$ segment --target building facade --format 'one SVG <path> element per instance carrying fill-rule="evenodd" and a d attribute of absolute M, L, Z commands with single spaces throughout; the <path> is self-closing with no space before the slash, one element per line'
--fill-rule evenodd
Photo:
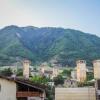
<path fill-rule="evenodd" d="M 16 97 L 16 83 L 13 81 L 8 80 L 3 78 L 0 78 L 0 100 L 17 100 Z"/>
<path fill-rule="evenodd" d="M 77 79 L 77 72 L 78 71 L 74 70 L 72 71 L 71 72 L 71 78 L 73 79 Z"/>
<path fill-rule="evenodd" d="M 94 74 L 94 78 L 96 79 L 100 79 L 100 60 L 94 60 L 93 62 Z"/>
<path fill-rule="evenodd" d="M 82 82 L 86 81 L 86 61 L 84 60 L 79 60 L 76 62 L 77 66 L 77 81 Z"/>
<path fill-rule="evenodd" d="M 40 72 L 41 74 L 42 75 L 49 78 L 53 79 L 55 76 L 56 78 L 59 73 L 59 69 L 57 67 L 53 67 L 53 68 L 48 66 L 47 63 L 43 63 L 40 68 Z"/>
<path fill-rule="evenodd" d="M 88 88 L 55 88 L 55 100 L 96 100 L 96 97 L 95 88 L 90 88 L 86 87 Z M 99 100 L 100 100 L 100 99 L 99 98 Z"/>
<path fill-rule="evenodd" d="M 17 78 L 11 78 L 0 76 L 0 100 L 44 100 L 46 97 L 45 90 L 45 86 L 37 84 L 35 84 L 33 83 L 28 80 L 21 79 Z"/>
<path fill-rule="evenodd" d="M 28 60 L 24 60 L 23 63 L 23 77 L 27 79 L 29 78 L 29 71 L 30 73 L 29 69 L 30 65 L 30 61 Z"/>
<path fill-rule="evenodd" d="M 100 100 L 100 79 L 99 79 L 97 80 L 96 80 L 95 84 L 96 96 L 96 100 Z"/>

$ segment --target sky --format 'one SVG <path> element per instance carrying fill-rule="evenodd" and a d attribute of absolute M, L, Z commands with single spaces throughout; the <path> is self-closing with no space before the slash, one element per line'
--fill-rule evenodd
<path fill-rule="evenodd" d="M 0 28 L 2 28 L 5 26 L 11 25 L 26 26 L 46 27 L 58 27 L 69 28 L 84 31 L 82 32 L 91 33 L 100 36 L 100 0 L 0 0 Z"/>

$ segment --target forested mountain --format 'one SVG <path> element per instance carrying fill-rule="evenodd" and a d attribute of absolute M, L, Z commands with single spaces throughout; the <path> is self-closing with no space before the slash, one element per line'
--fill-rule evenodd
<path fill-rule="evenodd" d="M 93 35 L 76 30 L 70 29 L 57 28 L 49 27 L 40 28 L 31 26 L 25 27 L 12 26 L 14 25 L 10 26 L 8 26 L 0 30 L 0 65 L 10 65 L 18 60 L 20 60 L 24 58 L 30 59 L 31 60 L 33 64 L 37 64 L 47 61 L 45 62 L 49 62 L 51 60 L 56 58 L 57 62 L 63 66 L 69 65 L 70 66 L 75 66 L 75 64 L 76 60 L 81 59 L 87 60 L 88 65 L 91 65 L 91 62 L 95 59 L 100 59 L 100 38 L 94 35 Z"/>

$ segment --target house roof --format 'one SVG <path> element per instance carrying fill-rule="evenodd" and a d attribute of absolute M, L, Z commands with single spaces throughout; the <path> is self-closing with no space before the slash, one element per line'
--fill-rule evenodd
<path fill-rule="evenodd" d="M 5 80 L 14 81 L 12 82 L 23 84 L 37 89 L 41 91 L 42 92 L 44 92 L 46 88 L 46 86 L 44 85 L 38 84 L 33 82 L 29 80 L 25 80 L 24 78 L 19 78 L 17 77 L 15 78 L 3 76 L 0 76 L 0 78 L 7 79 Z"/>
<path fill-rule="evenodd" d="M 44 73 L 53 74 L 53 71 L 47 70 L 45 70 Z"/>

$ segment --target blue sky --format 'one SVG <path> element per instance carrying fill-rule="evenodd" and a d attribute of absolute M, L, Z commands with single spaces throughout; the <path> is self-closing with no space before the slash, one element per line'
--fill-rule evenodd
<path fill-rule="evenodd" d="M 0 28 L 1 28 L 7 25 L 12 25 L 25 26 L 30 25 L 39 27 L 43 27 L 47 26 L 52 27 L 61 27 L 75 29 L 80 30 L 84 32 L 95 34 L 99 36 L 100 36 L 100 0 L 0 0 Z"/>

